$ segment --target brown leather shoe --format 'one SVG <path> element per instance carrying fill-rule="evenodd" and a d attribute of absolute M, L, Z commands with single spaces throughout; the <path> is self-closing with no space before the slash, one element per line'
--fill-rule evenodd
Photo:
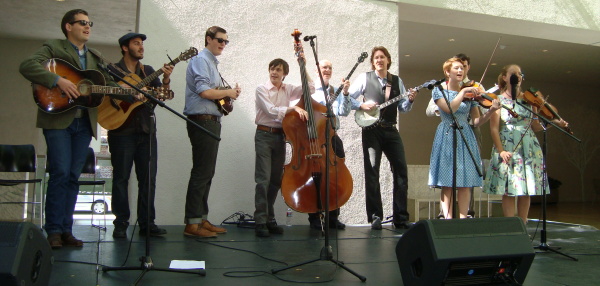
<path fill-rule="evenodd" d="M 199 226 L 201 225 L 198 224 L 186 224 L 186 226 L 183 233 L 185 236 L 192 237 L 209 238 L 213 237 L 217 237 L 217 234 L 206 229 Z"/>
<path fill-rule="evenodd" d="M 224 228 L 215 226 L 207 220 L 203 220 L 201 226 L 203 228 L 215 233 L 220 234 L 226 233 L 228 231 Z"/>
<path fill-rule="evenodd" d="M 83 241 L 78 239 L 74 237 L 72 233 L 68 232 L 62 234 L 61 237 L 63 245 L 63 246 L 76 247 L 82 247 L 83 245 Z"/>
<path fill-rule="evenodd" d="M 47 239 L 52 249 L 60 249 L 63 245 L 63 244 L 60 233 L 53 233 L 48 235 Z"/>

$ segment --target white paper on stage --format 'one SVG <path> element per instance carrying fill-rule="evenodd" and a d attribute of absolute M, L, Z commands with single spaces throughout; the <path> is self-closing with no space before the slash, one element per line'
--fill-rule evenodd
<path fill-rule="evenodd" d="M 169 268 L 176 269 L 205 269 L 205 261 L 185 260 L 172 260 L 170 265 Z"/>

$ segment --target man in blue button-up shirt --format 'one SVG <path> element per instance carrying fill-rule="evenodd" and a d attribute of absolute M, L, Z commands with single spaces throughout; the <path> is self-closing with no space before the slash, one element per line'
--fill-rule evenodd
<path fill-rule="evenodd" d="M 222 53 L 229 41 L 225 29 L 214 25 L 206 30 L 205 37 L 205 48 L 197 56 L 190 60 L 186 74 L 186 93 L 184 113 L 187 117 L 214 134 L 220 137 L 222 113 L 214 101 L 226 98 L 236 99 L 242 91 L 239 85 L 232 89 L 217 89 L 224 86 L 217 67 L 219 63 L 217 57 Z M 226 229 L 212 225 L 207 219 L 208 213 L 208 196 L 215 171 L 219 142 L 195 126 L 188 123 L 187 129 L 192 147 L 193 163 L 187 191 L 185 210 L 185 226 L 184 235 L 192 237 L 215 237 L 217 233 L 225 233 Z"/>

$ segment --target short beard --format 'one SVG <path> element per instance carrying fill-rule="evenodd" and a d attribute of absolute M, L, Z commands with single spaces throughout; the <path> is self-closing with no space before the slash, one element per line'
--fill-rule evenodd
<path fill-rule="evenodd" d="M 128 54 L 129 54 L 131 58 L 138 60 L 139 60 L 143 59 L 143 55 L 141 56 L 137 56 L 133 53 L 131 49 L 129 51 L 128 49 Z"/>

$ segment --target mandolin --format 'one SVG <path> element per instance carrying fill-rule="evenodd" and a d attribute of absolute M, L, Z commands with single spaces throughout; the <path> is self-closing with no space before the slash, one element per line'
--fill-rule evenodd
<path fill-rule="evenodd" d="M 218 110 L 225 116 L 232 112 L 233 110 L 233 104 L 234 100 L 230 97 L 223 97 L 225 98 L 217 99 L 213 100 L 213 101 L 216 105 Z M 225 86 L 223 87 L 218 87 L 215 89 L 222 90 L 231 89 L 231 87 L 229 86 Z"/>

